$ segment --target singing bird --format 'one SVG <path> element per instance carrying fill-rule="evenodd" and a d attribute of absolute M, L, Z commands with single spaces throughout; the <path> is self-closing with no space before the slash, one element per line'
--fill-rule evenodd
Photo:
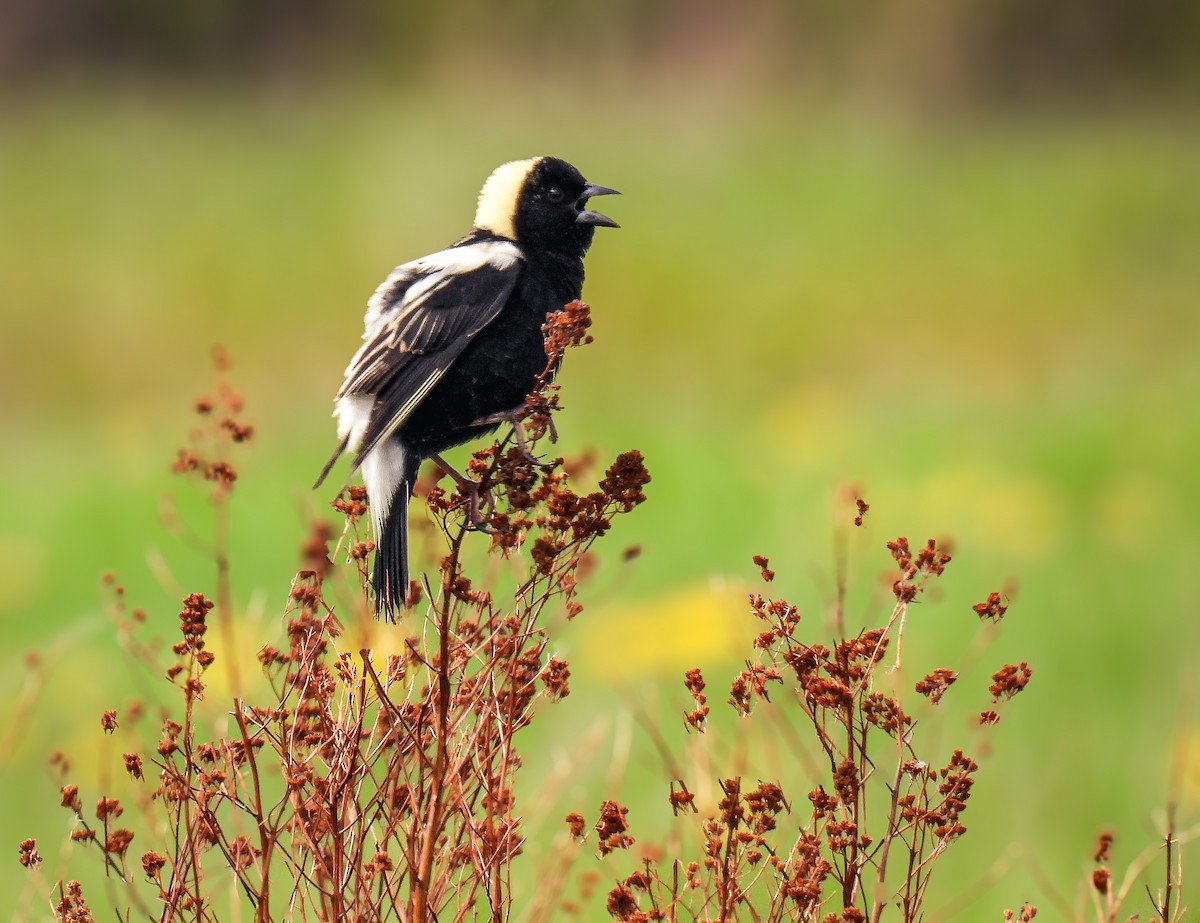
<path fill-rule="evenodd" d="M 542 328 L 547 316 L 580 296 L 584 279 L 583 261 L 597 227 L 619 227 L 615 221 L 587 207 L 591 197 L 618 193 L 613 189 L 588 183 L 576 168 L 561 159 L 546 156 L 504 163 L 489 176 L 480 192 L 472 231 L 445 249 L 396 267 L 368 301 L 362 345 L 346 369 L 345 380 L 334 398 L 339 444 L 317 481 L 318 488 L 343 451 L 354 453 L 350 475 L 360 469 L 367 489 L 377 546 L 372 578 L 377 614 L 392 618 L 404 605 L 409 585 L 407 526 L 409 502 L 421 461 L 490 431 L 519 411 L 547 365 Z"/>

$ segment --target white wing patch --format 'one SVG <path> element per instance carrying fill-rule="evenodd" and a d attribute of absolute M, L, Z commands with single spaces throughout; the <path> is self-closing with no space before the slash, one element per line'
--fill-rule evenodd
<path fill-rule="evenodd" d="M 369 423 L 375 400 L 373 394 L 351 394 L 338 399 L 335 405 L 334 416 L 337 420 L 338 439 L 347 439 L 347 447 L 355 452 L 361 444 L 364 434 Z"/>
<path fill-rule="evenodd" d="M 363 339 L 368 340 L 374 337 L 383 318 L 396 310 L 410 311 L 418 307 L 450 277 L 470 273 L 490 265 L 499 271 L 509 269 L 521 259 L 521 251 L 512 243 L 505 240 L 494 240 L 446 249 L 396 267 L 378 287 L 368 302 Z M 390 297 L 398 282 L 414 280 L 398 303 Z"/>

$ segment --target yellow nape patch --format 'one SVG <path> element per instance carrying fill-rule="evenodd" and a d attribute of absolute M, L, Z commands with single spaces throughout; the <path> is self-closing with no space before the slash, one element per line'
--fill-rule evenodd
<path fill-rule="evenodd" d="M 543 158 L 535 158 L 509 162 L 497 167 L 485 182 L 479 196 L 474 226 L 510 240 L 516 240 L 515 220 L 518 200 L 521 190 L 528 175 Z"/>

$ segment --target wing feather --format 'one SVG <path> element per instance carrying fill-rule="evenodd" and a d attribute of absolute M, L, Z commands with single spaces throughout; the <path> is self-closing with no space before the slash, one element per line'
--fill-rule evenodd
<path fill-rule="evenodd" d="M 496 317 L 516 284 L 521 268 L 520 252 L 512 242 L 498 240 L 486 240 L 452 247 L 396 268 L 370 298 L 365 323 L 364 342 L 346 370 L 346 378 L 335 399 L 341 414 L 343 407 L 362 406 L 362 401 L 342 401 L 352 395 L 374 396 L 368 420 L 353 427 L 360 439 L 350 438 L 348 448 L 355 452 L 354 469 L 373 448 L 399 428 L 446 372 L 474 336 Z"/>

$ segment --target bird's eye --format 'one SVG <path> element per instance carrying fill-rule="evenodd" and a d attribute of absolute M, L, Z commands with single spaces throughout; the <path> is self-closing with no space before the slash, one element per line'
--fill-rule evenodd
<path fill-rule="evenodd" d="M 565 197 L 565 194 L 561 188 L 552 185 L 546 192 L 546 198 L 553 203 L 559 203 L 563 201 Z"/>

